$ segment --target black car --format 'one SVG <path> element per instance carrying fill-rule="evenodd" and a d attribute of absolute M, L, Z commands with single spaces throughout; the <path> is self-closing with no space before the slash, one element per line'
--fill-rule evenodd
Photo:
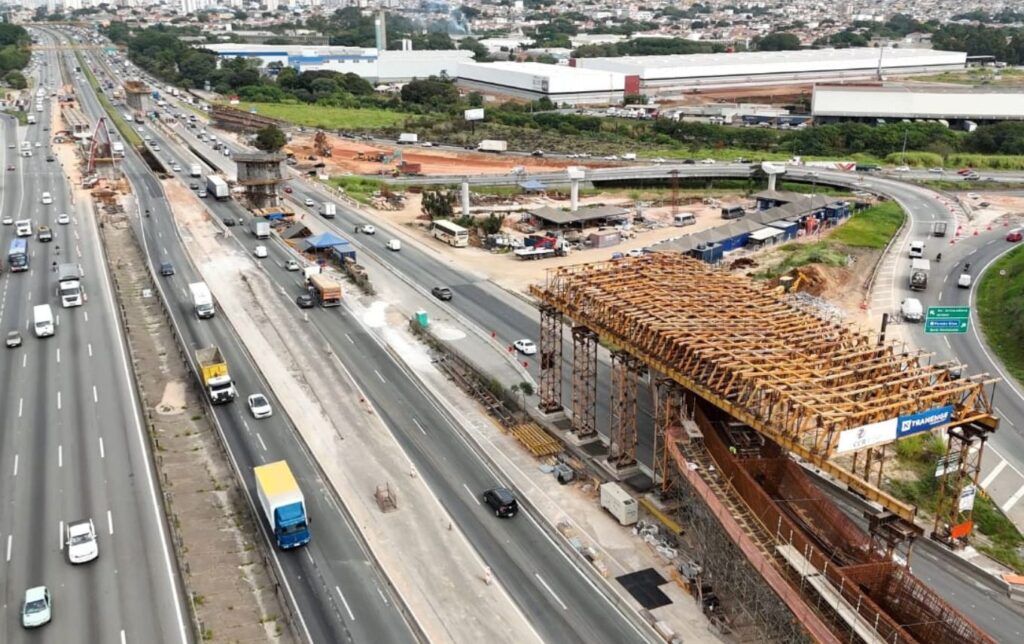
<path fill-rule="evenodd" d="M 696 164 L 696 160 L 688 158 L 682 161 L 682 163 L 688 165 L 692 165 Z"/>
<path fill-rule="evenodd" d="M 307 293 L 298 295 L 296 299 L 296 303 L 299 307 L 304 309 L 313 308 L 315 305 L 315 300 L 313 296 Z"/>
<path fill-rule="evenodd" d="M 199 184 L 195 182 L 191 182 L 193 183 L 190 183 L 189 188 L 194 191 L 197 191 L 199 188 Z"/>
<path fill-rule="evenodd" d="M 506 488 L 501 487 L 497 487 L 485 491 L 482 497 L 483 501 L 492 509 L 497 517 L 502 518 L 510 518 L 515 516 L 518 511 L 518 503 L 513 493 Z"/>
<path fill-rule="evenodd" d="M 55 161 L 55 157 L 52 155 L 47 155 L 46 160 L 48 162 L 53 162 Z"/>
<path fill-rule="evenodd" d="M 224 217 L 223 220 L 224 225 L 228 227 L 232 227 L 236 226 L 236 220 L 232 217 Z"/>
<path fill-rule="evenodd" d="M 431 292 L 433 296 L 441 300 L 448 301 L 452 299 L 452 291 L 447 287 L 433 287 Z"/>
<path fill-rule="evenodd" d="M 160 264 L 159 271 L 161 276 L 171 276 L 175 274 L 175 270 L 171 262 L 163 262 Z"/>

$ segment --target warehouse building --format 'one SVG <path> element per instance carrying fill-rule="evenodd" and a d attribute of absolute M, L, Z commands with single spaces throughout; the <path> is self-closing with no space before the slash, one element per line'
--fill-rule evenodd
<path fill-rule="evenodd" d="M 966 53 L 916 49 L 870 48 L 849 48 L 772 52 L 750 52 L 657 56 L 635 56 L 574 59 L 569 63 L 579 69 L 620 73 L 627 78 L 627 93 L 641 93 L 651 96 L 665 96 L 708 89 L 796 84 L 825 81 L 850 80 L 932 73 L 963 69 L 966 65 Z"/>
<path fill-rule="evenodd" d="M 342 73 L 353 73 L 374 83 L 403 82 L 418 78 L 446 75 L 454 78 L 459 63 L 472 60 L 472 52 L 461 50 L 422 51 L 416 50 L 380 50 L 373 48 L 330 46 L 319 47 L 262 45 L 228 43 L 204 46 L 218 54 L 221 58 L 242 57 L 260 60 L 264 69 L 274 62 L 301 72 L 326 70 Z"/>
<path fill-rule="evenodd" d="M 857 121 L 877 123 L 906 119 L 946 121 L 946 125 L 971 130 L 976 123 L 1024 119 L 1024 92 L 987 88 L 965 87 L 845 86 L 826 86 L 815 86 L 812 97 L 812 114 L 817 122 Z"/>
<path fill-rule="evenodd" d="M 463 62 L 458 65 L 457 83 L 461 88 L 485 94 L 529 100 L 536 100 L 546 97 L 557 104 L 600 104 L 621 103 L 625 97 L 626 75 L 612 71 L 577 69 L 566 66 L 527 62 L 499 62 L 487 63 Z"/>

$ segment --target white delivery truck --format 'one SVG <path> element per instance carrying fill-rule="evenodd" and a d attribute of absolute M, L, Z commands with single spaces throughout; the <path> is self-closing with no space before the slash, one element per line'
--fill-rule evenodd
<path fill-rule="evenodd" d="M 192 299 L 193 307 L 198 318 L 203 319 L 212 318 L 215 314 L 215 309 L 212 294 L 205 282 L 189 283 L 189 288 Z"/>
<path fill-rule="evenodd" d="M 35 335 L 39 338 L 53 336 L 55 333 L 55 328 L 54 315 L 52 309 L 49 304 L 35 305 L 33 311 L 33 326 Z"/>
<path fill-rule="evenodd" d="M 27 117 L 27 124 L 32 125 L 32 124 L 36 124 L 36 116 L 33 114 L 28 114 Z"/>
<path fill-rule="evenodd" d="M 418 134 L 414 133 L 401 133 L 397 141 L 398 144 L 416 144 L 418 141 Z"/>
<path fill-rule="evenodd" d="M 224 200 L 230 198 L 230 189 L 227 183 L 222 177 L 214 175 L 207 175 L 207 189 L 210 195 L 211 195 L 218 200 Z"/>
<path fill-rule="evenodd" d="M 111 145 L 112 156 L 124 158 L 125 154 L 125 150 L 123 142 L 119 141 L 113 141 Z"/>
<path fill-rule="evenodd" d="M 250 232 L 258 239 L 268 239 L 270 236 L 271 230 L 269 221 L 257 218 L 253 218 L 250 222 Z"/>
<path fill-rule="evenodd" d="M 202 170 L 201 165 L 197 163 L 190 164 L 190 177 L 200 177 L 202 174 Z"/>
<path fill-rule="evenodd" d="M 617 483 L 611 482 L 600 485 L 600 499 L 602 508 L 608 510 L 623 526 L 635 524 L 638 520 L 638 503 L 632 496 Z"/>
<path fill-rule="evenodd" d="M 81 282 L 84 276 L 84 272 L 80 264 L 70 263 L 58 264 L 58 293 L 60 297 L 62 305 L 65 308 L 80 306 L 84 303 L 84 295 Z"/>
<path fill-rule="evenodd" d="M 500 153 L 507 151 L 507 141 L 503 140 L 482 140 L 477 147 L 478 151 Z"/>
<path fill-rule="evenodd" d="M 320 209 L 320 215 L 325 218 L 330 219 L 335 218 L 336 214 L 336 205 L 331 202 L 323 202 Z"/>

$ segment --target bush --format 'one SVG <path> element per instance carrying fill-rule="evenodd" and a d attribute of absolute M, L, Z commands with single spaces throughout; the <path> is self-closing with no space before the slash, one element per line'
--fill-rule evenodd
<path fill-rule="evenodd" d="M 978 168 L 1000 169 L 1007 170 L 1024 170 L 1024 156 L 1010 155 L 959 154 L 954 154 L 949 157 L 949 164 L 957 166 L 968 166 Z"/>
<path fill-rule="evenodd" d="M 937 166 L 941 167 L 945 164 L 940 154 L 927 152 L 890 153 L 885 157 L 885 161 L 890 164 L 911 166 L 918 167 L 932 167 Z"/>

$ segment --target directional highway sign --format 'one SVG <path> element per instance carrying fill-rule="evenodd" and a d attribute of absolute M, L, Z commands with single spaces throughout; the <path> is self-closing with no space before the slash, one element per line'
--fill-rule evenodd
<path fill-rule="evenodd" d="M 969 327 L 970 307 L 929 307 L 926 318 L 925 325 L 925 333 L 966 333 Z"/>

